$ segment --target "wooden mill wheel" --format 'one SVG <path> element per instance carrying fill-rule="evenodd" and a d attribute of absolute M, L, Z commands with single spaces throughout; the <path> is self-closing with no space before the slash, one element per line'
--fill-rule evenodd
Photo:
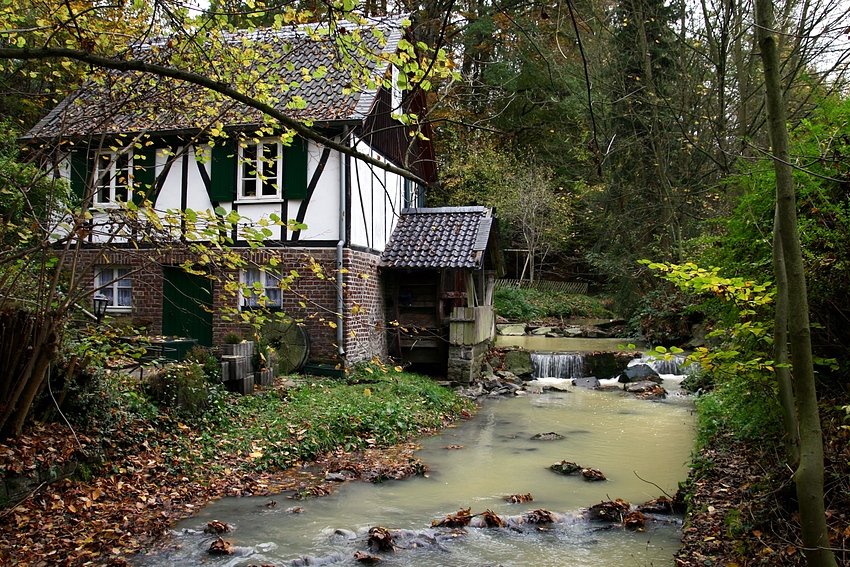
<path fill-rule="evenodd" d="M 308 360 L 310 353 L 310 345 L 309 336 L 305 327 L 289 317 L 272 318 L 263 325 L 261 331 L 262 336 L 278 355 L 278 375 L 284 375 L 295 373 L 301 370 Z"/>

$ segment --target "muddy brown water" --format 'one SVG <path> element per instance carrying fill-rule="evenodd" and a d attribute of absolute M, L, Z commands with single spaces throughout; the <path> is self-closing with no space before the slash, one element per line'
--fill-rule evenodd
<path fill-rule="evenodd" d="M 475 417 L 434 437 L 424 439 L 417 455 L 429 468 L 428 476 L 375 484 L 356 482 L 343 484 L 332 496 L 304 501 L 289 500 L 281 495 L 275 508 L 265 506 L 269 498 L 228 498 L 213 503 L 175 528 L 176 535 L 168 551 L 138 558 L 134 563 L 141 566 L 200 565 L 238 567 L 253 565 L 360 565 L 353 557 L 356 551 L 366 552 L 366 531 L 375 525 L 424 532 L 419 540 L 424 546 L 382 554 L 382 564 L 409 567 L 467 566 L 535 566 L 546 567 L 671 566 L 680 537 L 680 520 L 648 524 L 646 532 L 628 532 L 619 528 L 601 529 L 580 517 L 584 508 L 601 501 L 621 498 L 635 505 L 676 490 L 679 482 L 685 480 L 694 431 L 693 407 L 686 397 L 673 396 L 661 403 L 622 397 L 619 393 L 574 389 L 568 392 L 552 391 L 523 397 L 485 400 Z M 565 521 L 543 529 L 523 524 L 520 529 L 466 528 L 467 535 L 433 544 L 430 523 L 467 507 L 477 514 L 489 509 L 502 516 L 516 516 L 539 508 L 559 513 Z M 198 532 L 214 518 L 232 525 L 236 529 L 225 537 L 237 547 L 234 556 L 212 556 L 206 552 L 214 538 Z M 594 483 L 553 473 L 548 466 L 564 459 L 603 471 L 608 480 Z M 530 493 L 535 500 L 524 504 L 507 504 L 504 495 Z M 535 433 L 557 432 L 565 437 L 557 441 L 533 441 Z M 669 392 L 678 389 L 676 380 L 664 383 Z M 296 515 L 286 509 L 297 505 L 304 510 Z M 408 535 L 406 546 L 417 538 Z"/>

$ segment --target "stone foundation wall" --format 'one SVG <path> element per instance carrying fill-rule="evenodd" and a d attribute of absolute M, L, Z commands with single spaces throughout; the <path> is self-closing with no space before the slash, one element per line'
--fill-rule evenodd
<path fill-rule="evenodd" d="M 467 384 L 478 378 L 489 349 L 489 341 L 485 341 L 476 345 L 449 345 L 447 379 L 454 383 Z"/>

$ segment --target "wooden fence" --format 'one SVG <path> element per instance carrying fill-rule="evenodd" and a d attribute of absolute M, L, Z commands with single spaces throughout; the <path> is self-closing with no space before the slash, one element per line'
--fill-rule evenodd
<path fill-rule="evenodd" d="M 544 291 L 563 292 L 571 294 L 586 294 L 588 289 L 588 284 L 585 282 L 569 282 L 542 280 L 537 280 L 532 282 L 527 280 L 497 279 L 495 282 L 495 289 L 511 288 L 522 289 L 531 289 L 539 291 Z"/>

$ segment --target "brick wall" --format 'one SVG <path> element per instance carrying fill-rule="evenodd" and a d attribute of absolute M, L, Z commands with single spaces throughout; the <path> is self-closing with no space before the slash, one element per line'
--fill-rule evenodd
<path fill-rule="evenodd" d="M 294 269 L 300 274 L 291 285 L 291 290 L 282 293 L 282 309 L 290 316 L 303 321 L 311 340 L 311 359 L 325 362 L 339 360 L 336 329 L 330 324 L 337 324 L 336 250 L 332 248 L 280 248 L 237 251 L 251 264 L 266 265 L 273 256 L 281 260 L 281 271 L 285 274 Z M 387 352 L 381 278 L 378 272 L 379 255 L 345 249 L 344 259 L 348 272 L 343 274 L 345 308 L 343 312 L 343 345 L 349 365 L 379 356 L 384 358 Z M 136 250 L 103 252 L 93 250 L 85 252 L 83 260 L 94 264 L 127 267 L 138 271 L 133 277 L 133 307 L 131 317 L 135 325 L 144 325 L 152 335 L 162 332 L 163 285 L 163 265 L 177 265 L 191 258 L 187 253 L 179 252 L 160 253 Z M 223 277 L 214 281 L 213 344 L 222 344 L 229 333 L 249 336 L 253 328 L 226 313 L 239 305 L 239 297 L 226 291 L 228 279 L 238 279 L 238 272 L 233 270 L 219 270 Z M 85 285 L 93 285 L 94 273 L 86 275 Z"/>

